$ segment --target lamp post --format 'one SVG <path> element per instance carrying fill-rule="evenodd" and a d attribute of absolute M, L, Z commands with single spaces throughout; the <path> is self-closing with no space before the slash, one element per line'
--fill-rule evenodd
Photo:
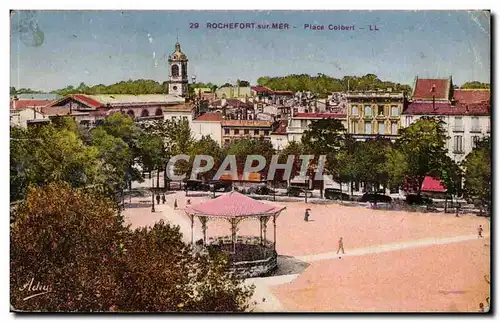
<path fill-rule="evenodd" d="M 155 207 L 154 192 L 154 178 L 152 178 L 152 191 L 151 189 L 152 197 L 152 210 L 150 211 L 155 212 Z"/>

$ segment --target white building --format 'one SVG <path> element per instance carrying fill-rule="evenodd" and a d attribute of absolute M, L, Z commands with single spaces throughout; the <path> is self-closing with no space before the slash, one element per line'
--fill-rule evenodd
<path fill-rule="evenodd" d="M 41 121 L 50 122 L 47 116 L 43 114 L 35 108 L 26 108 L 22 109 L 15 109 L 17 110 L 11 109 L 10 112 L 10 126 L 17 126 L 26 128 L 30 124 L 36 123 Z"/>
<path fill-rule="evenodd" d="M 200 140 L 204 136 L 208 136 L 215 140 L 222 147 L 222 120 L 223 122 L 222 114 L 216 112 L 214 113 L 204 113 L 200 115 L 191 122 L 190 126 L 193 136 L 196 140 Z"/>
<path fill-rule="evenodd" d="M 489 136 L 491 129 L 490 104 L 490 90 L 465 90 L 453 89 L 451 78 L 447 79 L 417 79 L 414 92 L 413 99 L 403 113 L 401 121 L 402 126 L 407 127 L 422 117 L 427 116 L 437 117 L 443 120 L 448 137 L 447 146 L 449 156 L 457 162 L 463 161 L 467 154 L 471 152 L 477 140 L 485 136 Z"/>

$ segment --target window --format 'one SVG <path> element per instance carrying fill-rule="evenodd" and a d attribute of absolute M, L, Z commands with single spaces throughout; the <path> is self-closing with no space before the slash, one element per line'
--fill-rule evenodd
<path fill-rule="evenodd" d="M 454 136 L 454 141 L 453 152 L 456 153 L 462 153 L 463 151 L 463 137 L 461 136 Z"/>
<path fill-rule="evenodd" d="M 463 132 L 463 125 L 462 118 L 460 117 L 455 117 L 454 130 L 456 132 Z"/>
<path fill-rule="evenodd" d="M 398 130 L 398 126 L 396 122 L 392 122 L 391 125 L 391 134 L 396 135 Z"/>
<path fill-rule="evenodd" d="M 358 122 L 356 121 L 351 121 L 351 133 L 356 134 L 358 134 Z"/>
<path fill-rule="evenodd" d="M 479 117 L 472 117 L 471 124 L 472 122 L 471 127 L 471 132 L 480 132 L 479 119 Z"/>
<path fill-rule="evenodd" d="M 368 105 L 367 104 L 364 108 L 365 116 L 370 117 L 373 115 L 372 112 L 372 107 Z"/>
<path fill-rule="evenodd" d="M 184 116 L 182 117 L 184 121 L 188 121 L 188 117 L 186 116 Z"/>
<path fill-rule="evenodd" d="M 254 135 L 259 135 L 259 130 L 257 129 L 255 130 L 254 131 Z"/>
<path fill-rule="evenodd" d="M 407 127 L 410 126 L 411 122 L 411 116 L 406 116 L 405 121 L 405 123 Z"/>
<path fill-rule="evenodd" d="M 356 105 L 352 105 L 351 110 L 351 114 L 354 115 L 358 115 L 358 106 Z"/>
<path fill-rule="evenodd" d="M 269 130 L 264 130 L 264 135 L 267 136 L 269 135 Z"/>
<path fill-rule="evenodd" d="M 230 140 L 229 139 L 225 139 L 224 142 L 225 144 L 229 144 L 230 142 Z"/>
<path fill-rule="evenodd" d="M 239 134 L 239 129 L 234 129 L 234 134 L 237 135 Z"/>
<path fill-rule="evenodd" d="M 224 133 L 225 135 L 229 135 L 230 134 L 230 130 L 228 129 L 224 129 Z"/>
<path fill-rule="evenodd" d="M 244 134 L 247 135 L 249 134 L 249 129 L 244 129 Z"/>
<path fill-rule="evenodd" d="M 378 134 L 382 135 L 385 134 L 385 126 L 384 122 L 378 122 Z"/>
<path fill-rule="evenodd" d="M 172 77 L 178 77 L 179 75 L 179 66 L 177 65 L 173 65 L 171 69 L 172 75 Z"/>
<path fill-rule="evenodd" d="M 391 116 L 399 116 L 399 110 L 398 106 L 391 106 Z"/>
<path fill-rule="evenodd" d="M 378 116 L 385 116 L 384 107 L 384 105 L 378 105 Z"/>
<path fill-rule="evenodd" d="M 301 126 L 299 126 L 303 129 L 306 129 L 308 124 L 307 125 L 307 120 L 301 120 L 300 123 L 301 121 Z"/>
<path fill-rule="evenodd" d="M 480 140 L 480 136 L 472 136 L 472 148 L 474 148 L 478 145 L 477 144 Z"/>
<path fill-rule="evenodd" d="M 176 116 L 172 116 L 172 120 L 174 121 L 178 118 Z"/>
<path fill-rule="evenodd" d="M 365 134 L 372 134 L 372 124 L 371 122 L 367 122 L 366 121 L 364 130 Z"/>

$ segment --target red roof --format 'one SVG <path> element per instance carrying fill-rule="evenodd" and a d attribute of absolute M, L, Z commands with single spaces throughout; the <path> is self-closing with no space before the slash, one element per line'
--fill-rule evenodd
<path fill-rule="evenodd" d="M 70 96 L 79 101 L 87 105 L 95 108 L 103 106 L 104 105 L 100 102 L 83 94 L 72 94 Z"/>
<path fill-rule="evenodd" d="M 453 106 L 451 103 L 435 102 L 435 105 L 431 102 L 420 102 L 416 101 L 409 104 L 407 108 L 402 114 L 409 115 L 466 115 L 485 116 L 490 115 L 490 102 L 480 103 L 473 103 L 469 104 L 459 103 Z"/>
<path fill-rule="evenodd" d="M 286 134 L 286 130 L 288 123 L 288 121 L 286 120 L 281 120 L 278 125 L 274 132 L 271 134 Z"/>
<path fill-rule="evenodd" d="M 455 89 L 454 92 L 454 99 L 459 102 L 464 103 L 476 103 L 488 101 L 490 100 L 490 90 L 488 89 Z"/>
<path fill-rule="evenodd" d="M 200 215 L 216 217 L 245 217 L 263 215 L 272 215 L 278 213 L 286 207 L 284 207 L 258 201 L 235 191 L 226 193 L 214 199 L 203 202 L 199 204 L 190 206 L 186 209 L 186 213 Z"/>
<path fill-rule="evenodd" d="M 258 93 L 268 93 L 270 94 L 274 92 L 270 89 L 266 87 L 262 86 L 255 86 L 250 88 L 252 89 L 252 90 Z"/>
<path fill-rule="evenodd" d="M 413 94 L 413 100 L 432 100 L 434 95 L 436 100 L 448 100 L 451 83 L 450 79 L 418 79 L 417 77 L 415 88 Z"/>
<path fill-rule="evenodd" d="M 345 118 L 346 116 L 346 114 L 340 113 L 297 113 L 292 117 L 297 118 L 314 118 L 318 119 L 327 118 Z"/>
<path fill-rule="evenodd" d="M 422 184 L 422 188 L 421 191 L 424 192 L 446 192 L 447 190 L 440 180 L 436 178 L 428 176 L 426 176 Z"/>
<path fill-rule="evenodd" d="M 55 101 L 51 100 L 11 100 L 10 103 L 10 109 L 23 109 L 37 107 L 41 106 L 45 106 Z"/>
<path fill-rule="evenodd" d="M 194 121 L 205 121 L 214 122 L 218 122 L 223 120 L 222 115 L 221 113 L 204 113 L 197 117 Z"/>
<path fill-rule="evenodd" d="M 273 94 L 278 95 L 294 95 L 294 92 L 292 91 L 274 91 Z"/>
<path fill-rule="evenodd" d="M 237 99 L 233 99 L 229 98 L 231 99 L 225 99 L 226 103 L 227 106 L 232 107 L 241 107 L 251 108 L 253 107 L 249 104 L 243 101 L 241 101 Z M 212 101 L 212 106 L 222 106 L 222 99 L 221 99 L 213 102 Z"/>

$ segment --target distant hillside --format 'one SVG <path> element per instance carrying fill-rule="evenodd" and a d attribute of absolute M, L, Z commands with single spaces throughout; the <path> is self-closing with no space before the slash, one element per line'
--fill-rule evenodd
<path fill-rule="evenodd" d="M 259 85 L 268 87 L 274 90 L 309 91 L 316 93 L 325 98 L 329 93 L 350 90 L 374 90 L 392 88 L 393 91 L 404 91 L 407 95 L 411 95 L 411 87 L 408 85 L 380 80 L 375 74 L 369 74 L 360 77 L 354 76 L 345 76 L 341 79 L 334 78 L 320 73 L 316 76 L 311 76 L 304 73 L 299 75 L 290 75 L 282 77 L 260 77 L 257 81 Z"/>

